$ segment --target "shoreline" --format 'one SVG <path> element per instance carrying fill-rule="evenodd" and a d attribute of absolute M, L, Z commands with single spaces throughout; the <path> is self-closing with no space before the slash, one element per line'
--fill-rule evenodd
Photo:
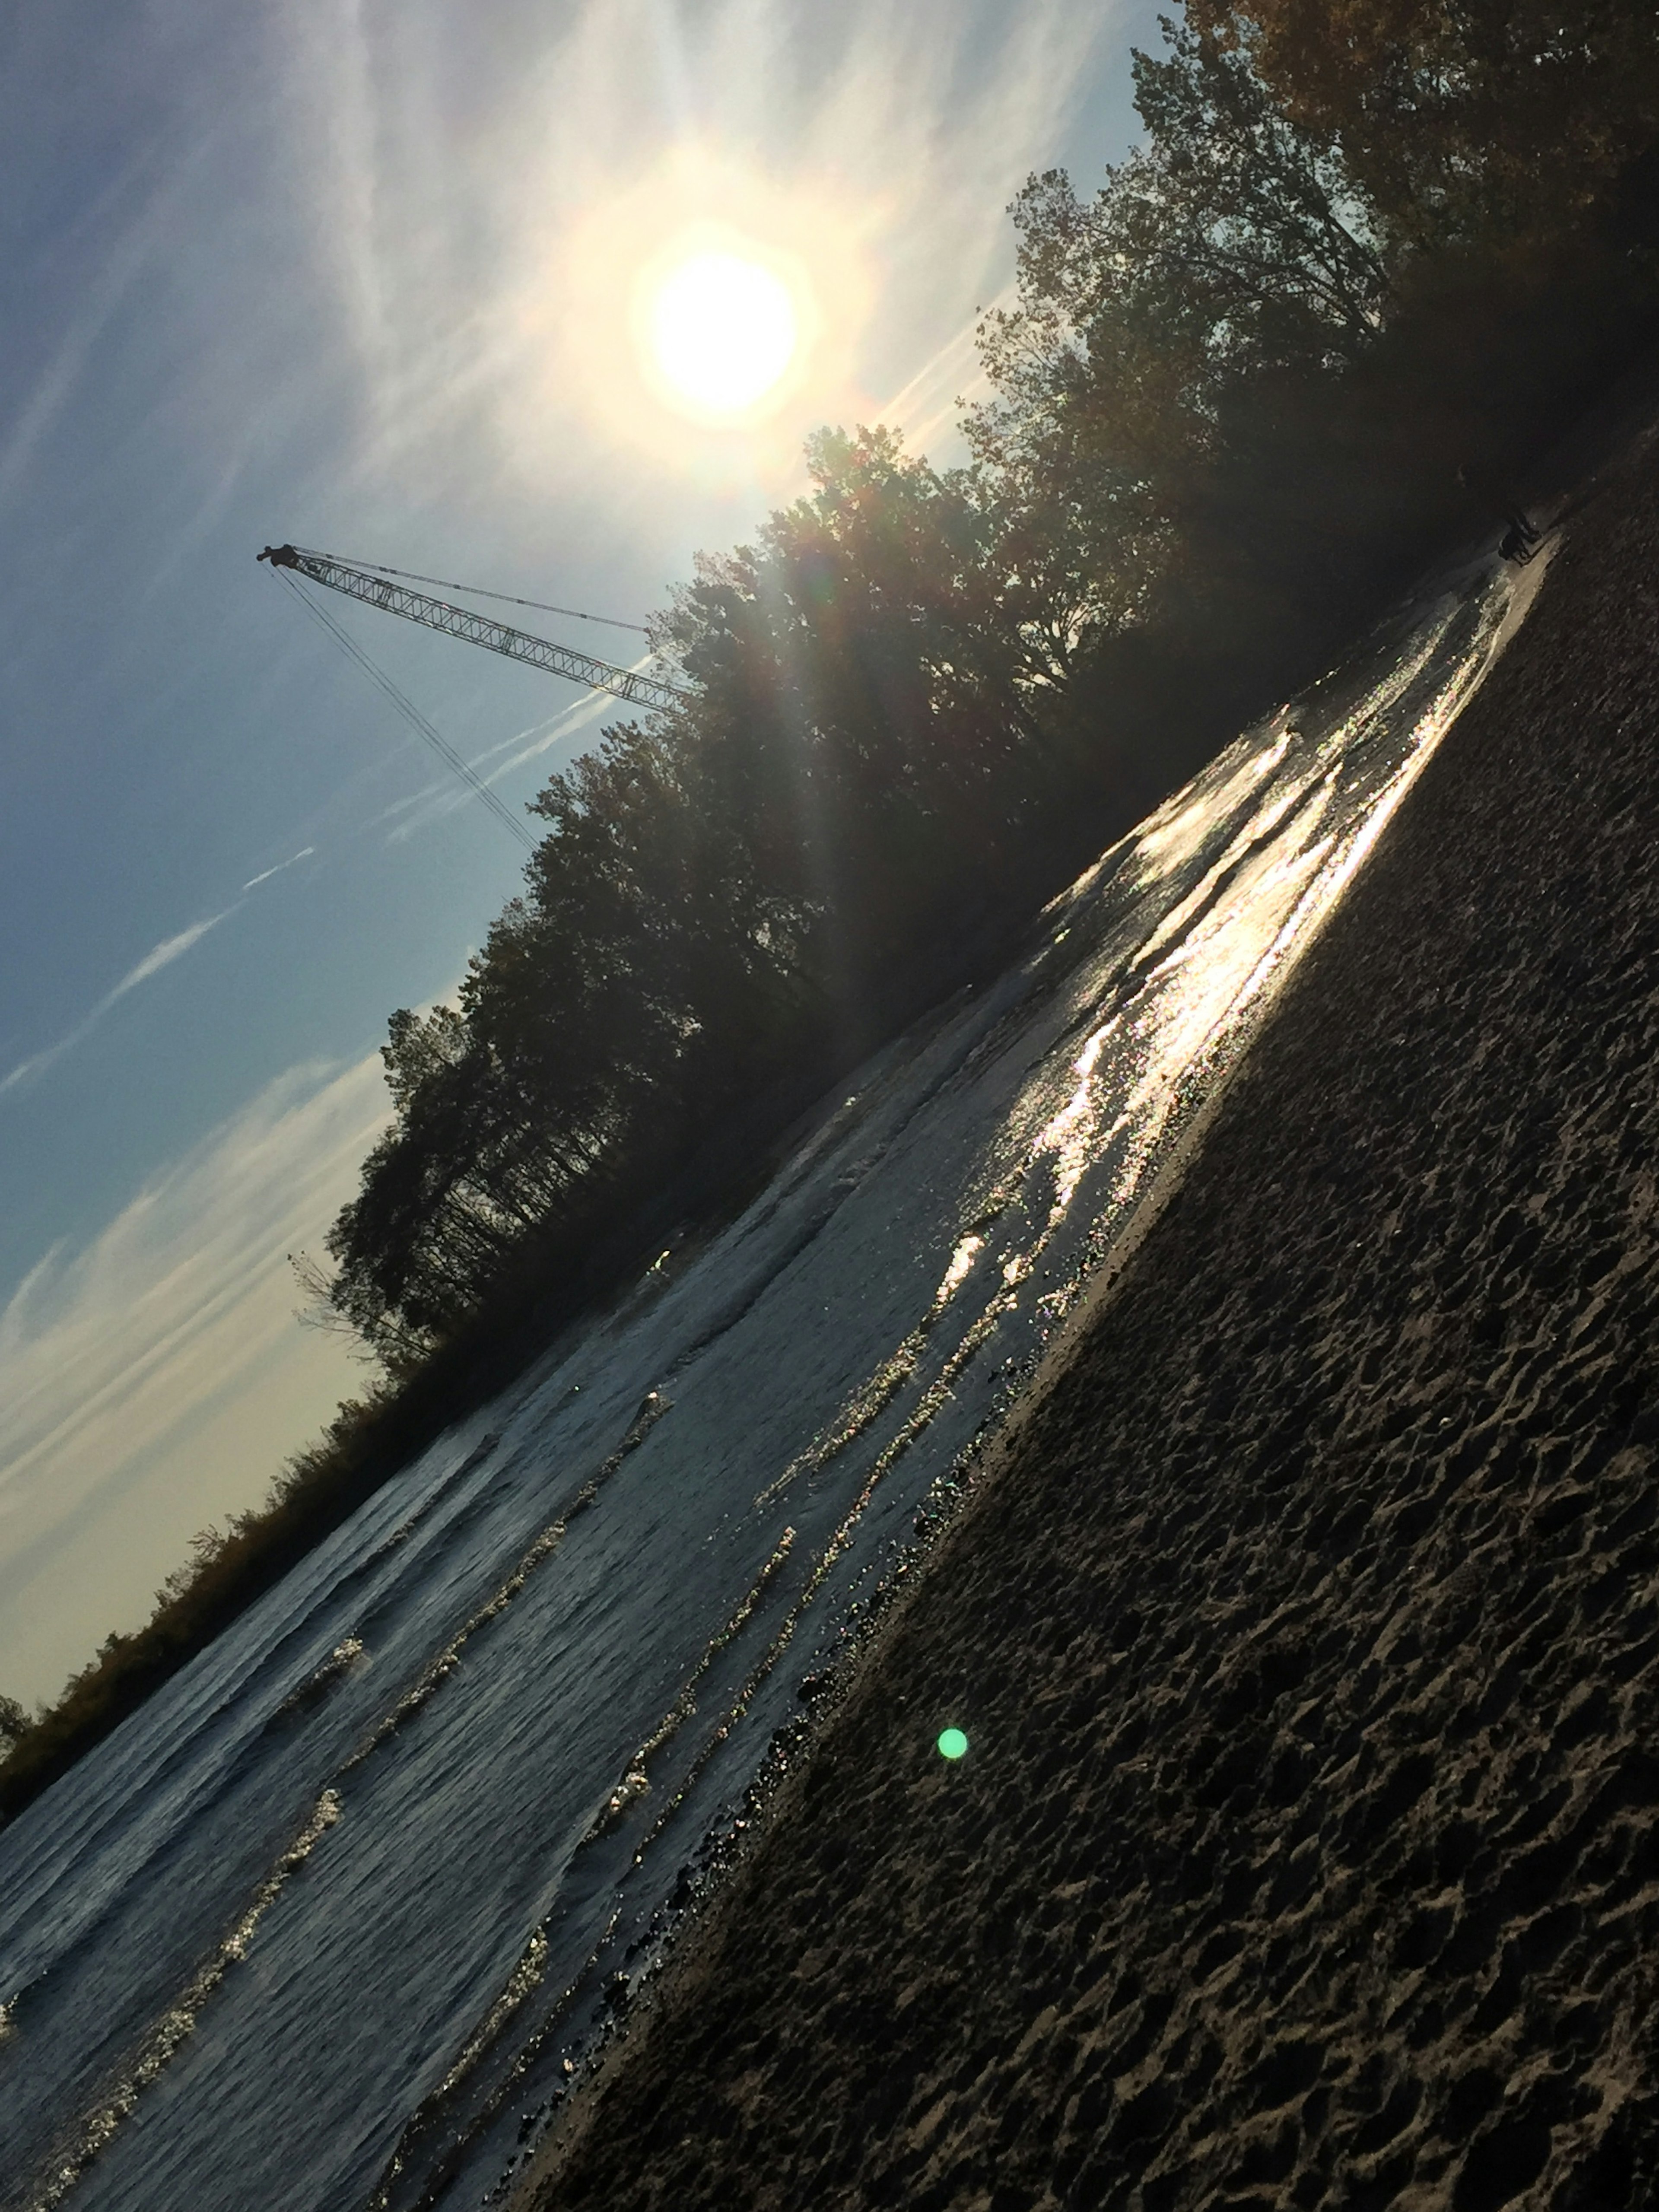
<path fill-rule="evenodd" d="M 1639 1028 L 1659 907 L 1645 860 L 1659 823 L 1653 677 L 1639 578 L 1655 562 L 1659 466 L 1628 460 L 1571 527 L 1541 605 L 1444 742 L 1273 1010 L 1177 1186 L 1071 1328 L 923 1578 L 862 1664 L 771 1822 L 513 2200 L 538 2211 L 620 2195 L 634 2204 L 1198 2205 L 1225 2182 L 1237 2203 L 1620 2203 L 1650 2166 L 1659 2129 L 1655 2055 L 1639 2033 L 1657 1908 L 1644 1899 L 1659 1784 L 1644 1751 L 1659 1688 L 1641 1636 L 1608 1640 L 1653 1604 L 1648 1439 L 1638 1350 L 1659 1319 L 1659 1269 L 1630 1197 L 1644 1171 L 1627 1130 L 1651 1103 L 1651 1051 L 1601 1065 L 1620 1014 L 1583 1019 L 1610 972 Z M 1533 1204 L 1546 1123 L 1577 1131 L 1562 1205 Z M 947 1720 L 967 1727 L 970 1755 L 947 1770 L 930 1747 Z M 1512 1611 L 1541 1697 L 1516 1708 Z M 1623 1856 L 1591 1904 L 1584 1869 L 1611 1838 Z M 1563 1989 L 1601 1977 L 1574 2042 Z M 1624 963 L 1587 961 L 1580 939 L 1595 920 Z M 1561 747 L 1595 736 L 1601 748 L 1566 774 Z M 1594 1584 L 1596 1621 L 1571 1612 Z"/>

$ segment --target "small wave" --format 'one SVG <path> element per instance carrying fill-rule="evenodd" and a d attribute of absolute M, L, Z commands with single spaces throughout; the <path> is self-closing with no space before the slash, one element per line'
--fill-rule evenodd
<path fill-rule="evenodd" d="M 515 1570 L 472 1616 L 447 1647 L 431 1663 L 342 1767 L 342 1775 L 362 1765 L 424 1706 L 459 1665 L 465 1647 L 472 1636 L 500 1615 L 519 1595 L 538 1567 L 556 1553 L 566 1535 L 567 1522 L 561 1518 L 542 1532 L 522 1557 Z"/>
<path fill-rule="evenodd" d="M 583 1846 L 595 1842 L 618 1825 L 631 1805 L 649 1792 L 651 1785 L 647 1776 L 641 1768 L 628 1771 L 605 1802 L 581 1839 Z"/>
<path fill-rule="evenodd" d="M 514 1570 L 470 1619 L 342 1767 L 343 1774 L 362 1765 L 422 1709 L 458 1667 L 465 1646 L 474 1635 L 500 1616 L 520 1595 L 536 1570 L 554 1555 L 564 1541 L 569 1522 L 594 1502 L 600 1490 L 672 1407 L 673 1402 L 654 1389 L 647 1394 L 620 1445 L 607 1457 L 593 1477 L 578 1492 L 563 1515 L 544 1529 L 519 1561 Z"/>
<path fill-rule="evenodd" d="M 342 1818 L 341 1799 L 332 1789 L 323 1790 L 307 1821 L 257 1889 L 232 1929 L 198 1968 L 180 1996 L 149 2032 L 132 2065 L 79 2125 L 69 2149 L 55 2155 L 50 2174 L 30 2203 L 30 2212 L 53 2212 L 134 2111 L 142 2094 L 154 2085 L 194 2031 L 202 2009 L 233 1966 L 244 1960 L 260 1922 L 295 1872 L 305 1864 L 319 1841 Z"/>
<path fill-rule="evenodd" d="M 500 1432 L 490 1432 L 483 1437 L 477 1446 L 425 1496 L 413 1511 L 385 1538 L 374 1556 L 377 1558 L 404 1545 L 450 1492 L 483 1464 L 501 1443 Z"/>
<path fill-rule="evenodd" d="M 344 1638 L 305 1682 L 290 1693 L 271 1717 L 267 1728 L 277 1728 L 310 1713 L 329 1696 L 366 1656 L 366 1648 L 361 1638 L 355 1634 Z"/>
<path fill-rule="evenodd" d="M 625 1460 L 639 1449 L 659 1420 L 672 1409 L 673 1401 L 655 1388 L 647 1393 L 620 1444 L 602 1463 L 595 1477 L 578 1496 L 577 1507 L 591 1501 L 600 1486 L 619 1469 Z"/>
<path fill-rule="evenodd" d="M 498 1997 L 477 2030 L 451 2067 L 434 2095 L 441 2099 L 452 2094 L 501 2034 L 501 2030 L 544 1978 L 550 1948 L 544 1931 L 536 1928 Z"/>
<path fill-rule="evenodd" d="M 885 1477 L 949 1401 L 957 1378 L 989 1340 L 1016 1301 L 1006 1293 L 994 1300 L 947 1359 L 908 1419 L 878 1455 L 850 1510 L 837 1528 L 765 1651 L 743 1684 L 720 1724 L 708 1737 L 639 1846 L 635 1860 L 642 1857 L 689 1798 L 707 1768 L 744 1717 L 752 1701 L 793 1638 L 803 1616 L 815 1601 L 855 1537 L 866 1510 Z"/>
<path fill-rule="evenodd" d="M 752 1502 L 758 1511 L 775 1503 L 803 1476 L 818 1473 L 857 1441 L 871 1428 L 913 1376 L 933 1334 L 985 1245 L 984 1231 L 1014 1200 L 1000 1193 L 981 1213 L 958 1243 L 933 1300 L 921 1319 L 848 1402 L 834 1426 L 817 1436 Z"/>
<path fill-rule="evenodd" d="M 787 1528 L 738 1607 L 720 1632 L 711 1639 L 658 1727 L 641 1743 L 629 1763 L 630 1772 L 643 1772 L 650 1758 L 662 1749 L 684 1723 L 696 1713 L 696 1688 L 718 1657 L 750 1622 L 770 1584 L 792 1551 L 797 1534 L 793 1527 Z"/>

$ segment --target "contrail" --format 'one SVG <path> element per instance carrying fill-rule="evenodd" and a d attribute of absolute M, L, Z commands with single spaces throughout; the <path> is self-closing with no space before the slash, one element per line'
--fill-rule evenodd
<path fill-rule="evenodd" d="M 123 996 L 187 952 L 210 931 L 238 908 L 234 905 L 161 941 L 121 978 L 77 1025 L 52 1045 L 18 1064 L 0 1082 L 0 1096 L 45 1070 L 81 1042 Z"/>
<path fill-rule="evenodd" d="M 314 854 L 316 848 L 308 846 L 285 860 L 258 874 L 242 885 L 242 891 L 246 892 Z"/>

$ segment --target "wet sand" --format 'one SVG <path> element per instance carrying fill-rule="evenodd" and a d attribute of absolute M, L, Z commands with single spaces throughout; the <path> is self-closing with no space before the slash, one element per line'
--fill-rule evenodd
<path fill-rule="evenodd" d="M 765 1830 L 514 2201 L 521 2212 L 903 2206 L 909 2212 L 1527 2207 L 1618 2212 L 1659 2190 L 1659 441 L 1613 471 L 1565 528 L 1528 623 L 1417 786 L 1273 1017 L 1164 1210 L 1065 1350 Z M 957 1765 L 933 1749 L 947 1723 L 970 1738 Z"/>

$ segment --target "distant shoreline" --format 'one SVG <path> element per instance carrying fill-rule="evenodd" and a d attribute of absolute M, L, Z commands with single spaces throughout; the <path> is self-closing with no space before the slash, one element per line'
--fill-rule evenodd
<path fill-rule="evenodd" d="M 1659 1943 L 1659 439 L 1652 428 L 1571 510 L 1536 611 L 1430 766 L 1274 1014 L 1178 1188 L 1022 1415 L 999 1468 L 834 1717 L 807 1771 L 514 2201 L 521 2212 L 588 2205 L 1011 2207 L 1422 2201 L 1481 2208 L 1638 2203 L 1659 2174 L 1659 2063 L 1651 1988 Z M 932 1746 L 947 1723 L 967 1730 L 969 1757 L 947 1766 Z"/>

